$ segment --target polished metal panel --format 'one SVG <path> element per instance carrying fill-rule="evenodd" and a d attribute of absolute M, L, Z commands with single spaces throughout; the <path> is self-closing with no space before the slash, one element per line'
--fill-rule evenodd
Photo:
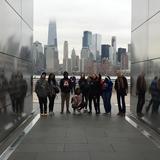
<path fill-rule="evenodd" d="M 157 11 L 160 11 L 160 1 L 158 0 L 150 0 L 143 1 L 133 0 L 132 3 L 133 3 L 132 10 L 132 29 L 134 28 L 134 30 L 132 30 L 132 40 L 131 69 L 131 111 L 136 114 L 136 110 L 137 106 L 138 98 L 136 94 L 136 85 L 137 77 L 143 72 L 145 73 L 145 77 L 147 85 L 147 91 L 145 97 L 145 103 L 143 107 L 144 118 L 143 119 L 150 123 L 154 128 L 159 129 L 160 127 L 160 105 L 159 108 L 158 113 L 153 112 L 152 114 L 153 102 L 151 105 L 150 109 L 147 113 L 146 111 L 146 107 L 148 106 L 151 99 L 151 96 L 149 88 L 151 83 L 155 76 L 157 76 L 159 80 L 160 78 L 160 44 L 159 46 L 160 38 L 160 13 Z M 138 27 L 138 24 L 142 24 L 140 25 Z M 148 5 L 147 7 L 147 2 L 148 1 Z"/>
<path fill-rule="evenodd" d="M 21 15 L 21 1 L 23 0 L 3 0 L 6 1 L 12 8 L 13 6 L 13 10 L 14 8 L 16 12 Z"/>
<path fill-rule="evenodd" d="M 139 26 L 140 25 L 145 21 L 148 19 L 148 1 L 150 0 L 132 0 L 132 30 Z"/>
<path fill-rule="evenodd" d="M 159 11 L 160 11 L 160 1 L 158 0 L 149 0 L 149 17 L 153 16 L 155 14 Z"/>
<path fill-rule="evenodd" d="M 31 48 L 33 40 L 33 23 L 30 23 L 33 16 L 33 7 L 27 8 L 24 13 L 28 16 L 23 16 L 22 12 L 24 5 L 22 9 L 22 0 L 1 0 L 0 3 L 0 63 L 0 123 L 0 141 L 15 127 L 31 113 L 33 109 L 32 104 L 32 55 Z M 29 6 L 33 6 L 33 0 L 28 0 Z M 30 19 L 26 17 L 30 17 Z"/>
<path fill-rule="evenodd" d="M 160 14 L 158 14 L 152 18 L 149 22 L 149 32 L 148 30 L 149 38 L 148 36 L 149 41 L 148 50 L 149 54 L 148 58 L 149 56 L 149 59 L 160 57 L 160 30 L 159 32 L 160 28 Z"/>
<path fill-rule="evenodd" d="M 134 32 L 132 34 L 132 55 L 131 53 L 132 62 L 140 61 L 148 59 L 148 23 L 145 23 L 144 25 L 139 28 Z"/>
<path fill-rule="evenodd" d="M 22 0 L 22 16 L 26 22 L 30 25 L 31 28 L 33 28 L 33 5 L 32 1 L 34 0 Z M 29 15 L 28 12 L 28 11 L 30 11 Z"/>
<path fill-rule="evenodd" d="M 0 52 L 1 52 L 15 56 L 17 56 L 18 52 L 19 52 L 21 37 L 21 20 L 12 9 L 5 1 L 1 1 L 0 4 L 0 12 L 4 14 L 0 14 L 0 28 L 1 26 L 0 33 Z M 5 14 L 5 19 L 4 17 Z"/>

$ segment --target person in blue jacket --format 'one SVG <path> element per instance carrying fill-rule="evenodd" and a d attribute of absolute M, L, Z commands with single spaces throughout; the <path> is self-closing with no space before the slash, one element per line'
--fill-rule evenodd
<path fill-rule="evenodd" d="M 103 82 L 102 92 L 102 96 L 104 105 L 105 113 L 107 114 L 111 114 L 111 100 L 112 92 L 113 84 L 109 76 L 107 76 Z"/>

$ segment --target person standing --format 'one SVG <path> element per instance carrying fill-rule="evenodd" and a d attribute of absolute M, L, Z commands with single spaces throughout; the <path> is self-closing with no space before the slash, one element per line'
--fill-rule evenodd
<path fill-rule="evenodd" d="M 111 114 L 111 100 L 112 92 L 113 84 L 109 76 L 107 76 L 103 82 L 102 93 L 102 97 L 104 105 L 105 113 L 107 114 Z"/>
<path fill-rule="evenodd" d="M 16 82 L 15 91 L 16 91 L 15 95 L 16 109 L 16 114 L 17 112 L 18 116 L 21 116 L 24 111 L 24 102 L 27 92 L 27 87 L 28 89 L 27 82 L 23 77 L 22 73 L 20 72 L 18 72 L 16 78 Z"/>
<path fill-rule="evenodd" d="M 143 106 L 145 102 L 145 98 L 146 88 L 146 84 L 145 75 L 143 72 L 138 76 L 136 84 L 136 95 L 138 95 L 137 110 L 136 109 L 137 115 L 138 116 L 143 116 L 142 110 L 143 108 Z"/>
<path fill-rule="evenodd" d="M 157 79 L 154 83 L 154 85 L 152 87 L 152 104 L 153 102 L 152 110 L 152 114 L 158 114 L 160 102 L 160 79 Z"/>
<path fill-rule="evenodd" d="M 82 94 L 82 101 L 85 105 L 85 111 L 87 111 L 88 97 L 88 83 L 86 77 L 85 79 L 85 74 L 81 74 L 81 77 L 78 82 L 79 84 L 80 89 Z"/>
<path fill-rule="evenodd" d="M 38 97 L 40 108 L 40 112 L 41 116 L 47 116 L 47 97 L 49 93 L 49 87 L 48 83 L 46 79 L 46 72 L 43 72 L 41 75 L 40 79 L 36 82 L 35 89 L 35 91 Z"/>
<path fill-rule="evenodd" d="M 59 113 L 63 114 L 64 110 L 64 104 L 66 101 L 66 113 L 70 113 L 69 108 L 70 95 L 71 87 L 71 81 L 68 77 L 68 72 L 65 71 L 63 74 L 64 78 L 60 80 L 61 97 L 61 112 Z"/>
<path fill-rule="evenodd" d="M 75 93 L 76 83 L 76 78 L 77 77 L 73 76 L 71 78 L 70 76 L 71 84 L 71 94 L 74 94 Z"/>
<path fill-rule="evenodd" d="M 97 79 L 98 86 L 97 87 L 98 91 L 97 89 L 97 111 L 99 115 L 100 113 L 100 96 L 102 96 L 102 87 L 103 83 L 101 74 L 98 74 Z"/>
<path fill-rule="evenodd" d="M 158 77 L 156 76 L 155 76 L 150 85 L 149 89 L 150 95 L 151 93 L 151 98 L 147 107 L 146 108 L 146 113 L 148 113 L 150 109 L 153 104 L 153 99 L 155 95 L 154 94 L 155 89 L 156 91 Z M 153 108 L 152 107 L 152 109 L 153 109 Z"/>
<path fill-rule="evenodd" d="M 97 107 L 97 97 L 98 87 L 98 83 L 96 74 L 93 74 L 90 78 L 89 83 L 88 81 L 89 87 L 89 112 L 87 113 L 91 114 L 92 112 L 92 100 L 94 102 L 94 106 L 96 114 L 100 114 L 100 112 L 98 112 Z"/>
<path fill-rule="evenodd" d="M 57 83 L 55 77 L 56 76 L 52 73 L 50 73 L 48 78 L 49 90 L 48 99 L 49 97 L 49 114 L 51 117 L 54 113 L 53 110 L 54 106 L 54 102 L 58 89 Z"/>
<path fill-rule="evenodd" d="M 128 85 L 126 77 L 119 71 L 118 73 L 117 71 L 117 79 L 115 80 L 115 84 L 114 88 L 115 88 L 117 94 L 117 98 L 118 106 L 119 111 L 117 115 L 125 116 L 126 111 L 125 96 L 127 95 L 128 89 Z"/>

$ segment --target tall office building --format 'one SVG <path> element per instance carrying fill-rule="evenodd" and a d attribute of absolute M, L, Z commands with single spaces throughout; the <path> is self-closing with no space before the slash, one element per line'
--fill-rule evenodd
<path fill-rule="evenodd" d="M 91 50 L 92 50 L 92 32 L 88 31 L 84 31 L 83 34 L 82 44 L 82 48 L 87 47 Z"/>
<path fill-rule="evenodd" d="M 116 51 L 117 47 L 116 44 L 116 37 L 114 36 L 112 36 L 111 43 L 111 45 L 113 49 L 113 65 L 117 65 L 117 56 Z"/>
<path fill-rule="evenodd" d="M 101 59 L 105 59 L 103 58 L 109 59 L 110 45 L 106 44 L 108 45 L 103 44 L 102 46 L 101 44 Z"/>
<path fill-rule="evenodd" d="M 25 1 L 18 0 L 14 1 L 6 0 L 0 0 L 0 142 L 9 135 L 13 129 L 17 128 L 18 125 L 25 121 L 28 115 L 30 115 L 33 110 L 32 93 L 33 92 L 32 87 L 32 80 L 33 70 L 32 66 L 33 66 L 32 60 L 33 56 L 32 54 L 33 34 L 33 0 Z M 15 103 L 15 98 L 13 104 L 10 97 L 8 93 L 8 87 L 10 87 L 10 93 L 11 93 L 17 96 L 26 95 L 24 99 L 22 98 Z M 16 85 L 16 90 L 15 87 L 15 82 L 8 86 L 9 81 L 13 82 L 13 78 L 21 75 L 23 76 L 23 80 L 19 80 Z M 3 147 L 1 147 L 1 152 L 2 154 Z M 27 84 L 27 89 L 25 88 Z"/>
<path fill-rule="evenodd" d="M 68 71 L 68 41 L 66 41 L 64 42 L 63 55 L 63 70 Z"/>
<path fill-rule="evenodd" d="M 117 62 L 120 63 L 121 63 L 121 55 L 125 53 L 126 53 L 126 48 L 118 48 L 117 57 Z"/>
<path fill-rule="evenodd" d="M 54 63 L 54 71 L 57 72 L 58 72 L 59 66 L 59 60 L 58 51 L 57 36 L 57 30 L 56 23 L 55 21 L 51 21 L 49 22 L 48 35 L 48 45 L 45 46 L 46 49 L 44 50 L 48 49 L 47 50 L 51 55 L 51 50 L 53 50 L 52 54 L 53 52 L 53 55 L 49 58 L 53 57 L 53 59 L 51 60 L 47 59 L 49 60 L 46 59 L 46 62 L 49 61 L 51 62 L 52 60 Z M 46 58 L 50 55 L 46 54 L 47 57 Z M 46 66 L 49 67 L 50 69 L 50 66 Z M 45 64 L 48 65 L 47 63 Z"/>
<path fill-rule="evenodd" d="M 46 72 L 49 72 L 47 73 L 53 72 L 57 73 L 59 70 L 59 66 L 58 53 L 57 48 L 53 45 L 45 45 L 44 47 L 44 51 L 46 62 Z"/>
<path fill-rule="evenodd" d="M 53 45 L 57 48 L 58 48 L 57 41 L 57 31 L 56 22 L 55 21 L 51 21 L 49 22 L 48 35 L 48 45 Z"/>
<path fill-rule="evenodd" d="M 99 34 L 93 34 L 92 39 L 92 50 L 94 57 L 95 60 L 97 60 L 97 57 L 100 56 L 101 50 L 101 46 L 102 36 Z"/>
<path fill-rule="evenodd" d="M 75 49 L 73 47 L 71 55 L 71 71 L 73 72 L 77 70 L 77 66 L 78 68 L 76 61 L 77 63 L 77 59 Z"/>
<path fill-rule="evenodd" d="M 41 72 L 45 70 L 45 56 L 44 58 L 42 43 L 41 43 L 37 41 L 35 42 L 34 42 L 32 47 L 33 59 L 33 70 L 34 74 L 41 74 Z"/>
<path fill-rule="evenodd" d="M 131 89 L 131 111 L 136 114 L 137 99 L 136 92 L 136 86 L 137 78 L 143 71 L 145 74 L 145 78 L 147 83 L 147 87 L 148 89 L 151 82 L 154 78 L 156 76 L 160 77 L 160 44 L 159 46 L 160 38 L 160 5 L 160 1 L 158 0 L 149 0 L 151 1 L 145 0 L 141 1 L 137 0 L 133 0 L 132 3 L 132 27 L 131 46 L 132 44 L 131 51 L 132 49 L 131 56 L 131 84 L 132 82 Z M 148 114 L 145 114 L 145 106 L 144 106 L 142 111 L 144 114 L 143 121 L 150 124 L 154 128 L 158 131 L 160 132 L 160 110 L 156 110 L 156 114 L 151 115 L 152 113 L 152 109 L 148 110 Z M 145 99 L 145 104 L 148 104 L 148 100 L 151 98 L 149 93 L 148 90 L 147 91 Z"/>

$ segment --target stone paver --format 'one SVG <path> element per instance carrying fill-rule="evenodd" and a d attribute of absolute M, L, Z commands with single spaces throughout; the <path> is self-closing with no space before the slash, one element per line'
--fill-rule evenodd
<path fill-rule="evenodd" d="M 56 104 L 55 114 L 53 117 L 41 118 L 39 120 L 16 150 L 11 156 L 9 160 L 70 160 L 122 160 L 155 160 L 159 159 L 160 155 L 160 151 L 154 144 L 141 134 L 138 130 L 133 127 L 126 121 L 124 117 L 116 116 L 117 111 L 115 105 L 114 108 L 115 112 L 110 116 L 105 116 L 102 114 L 97 117 L 94 113 L 91 115 L 86 114 L 78 115 L 65 115 L 60 115 L 58 109 L 61 105 Z"/>

